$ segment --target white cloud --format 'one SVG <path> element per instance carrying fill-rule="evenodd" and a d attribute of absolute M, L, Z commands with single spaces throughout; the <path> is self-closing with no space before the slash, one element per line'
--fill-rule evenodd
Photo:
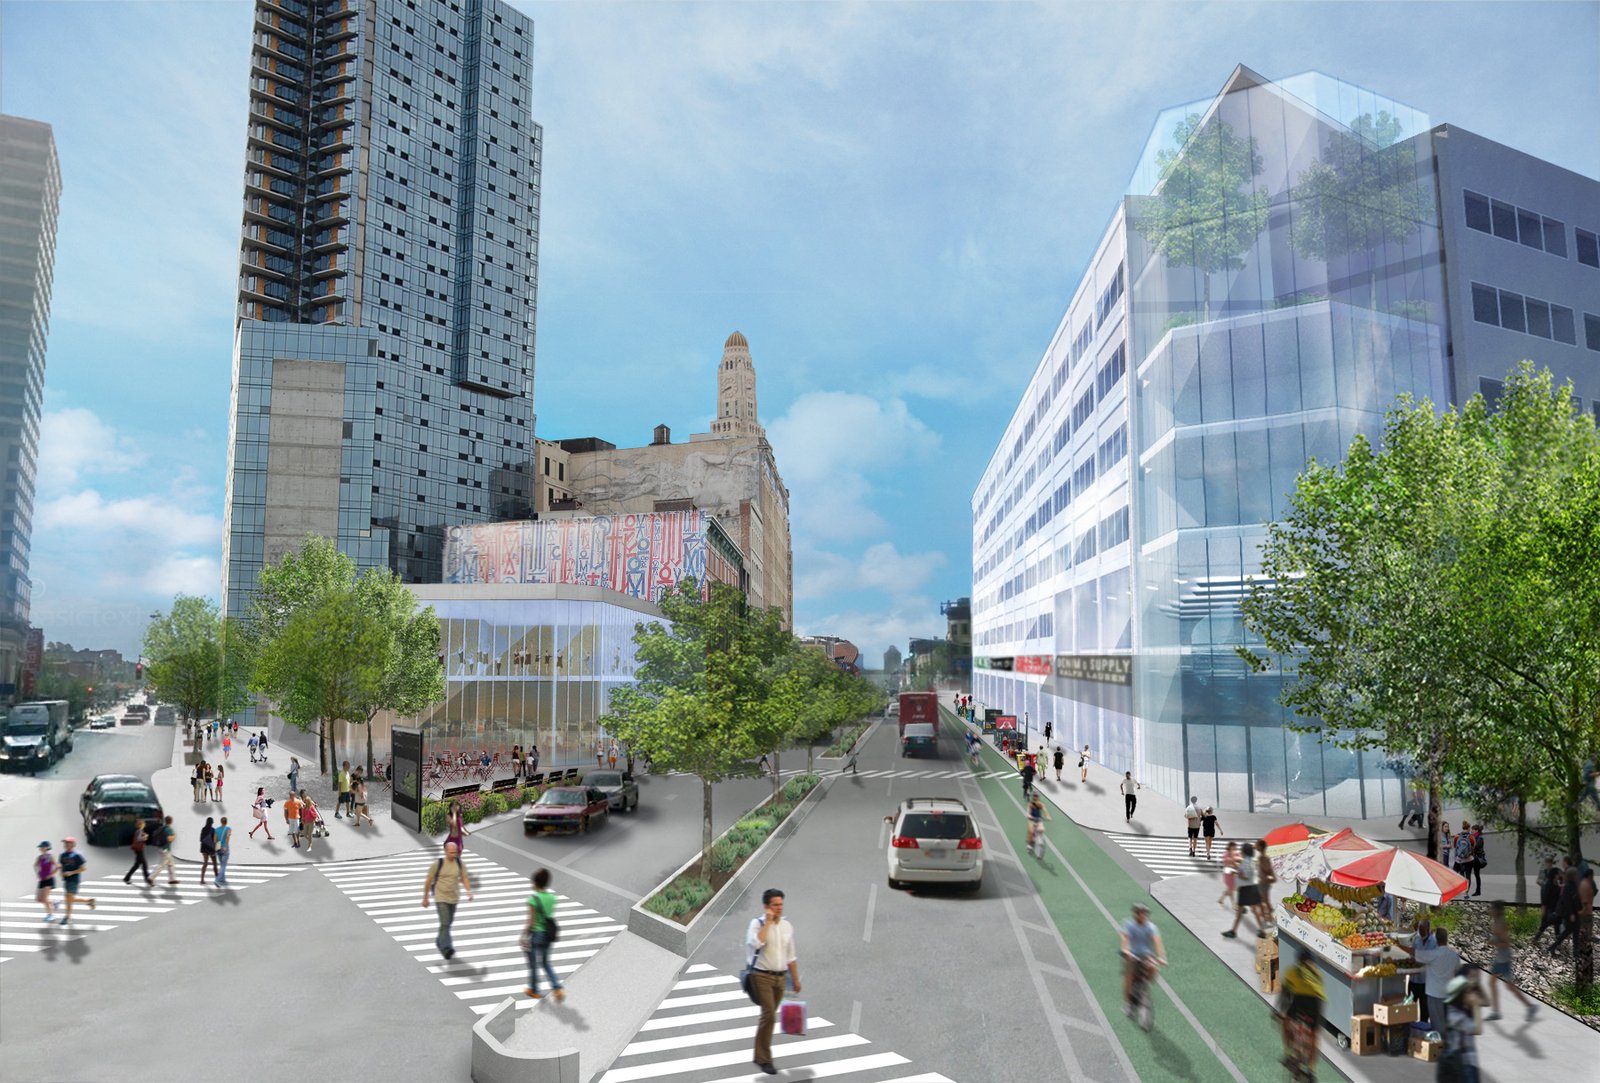
<path fill-rule="evenodd" d="M 125 545 L 130 534 L 159 539 L 175 547 L 199 545 L 220 546 L 221 521 L 217 516 L 176 506 L 171 500 L 153 496 L 140 496 L 108 500 L 93 489 L 64 494 L 42 505 L 38 514 L 38 523 L 42 528 L 67 531 L 113 532 L 120 543 Z"/>
<path fill-rule="evenodd" d="M 213 556 L 196 556 L 168 555 L 144 573 L 142 587 L 163 595 L 185 594 L 216 597 L 221 581 L 220 559 Z"/>
<path fill-rule="evenodd" d="M 76 484 L 84 474 L 122 473 L 143 462 L 145 456 L 130 440 L 119 435 L 90 410 L 82 408 L 68 408 L 45 413 L 41 419 L 40 446 L 38 459 L 39 489 L 47 491 Z"/>

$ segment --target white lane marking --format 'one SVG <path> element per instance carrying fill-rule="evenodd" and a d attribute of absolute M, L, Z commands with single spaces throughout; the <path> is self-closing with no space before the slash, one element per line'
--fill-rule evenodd
<path fill-rule="evenodd" d="M 656 1079 L 664 1076 L 735 1065 L 749 1060 L 750 1049 L 741 1049 L 734 1052 L 705 1055 L 632 1067 L 614 1068 L 606 1072 L 597 1083 L 628 1083 L 635 1080 Z M 785 1058 L 786 1066 L 793 1067 L 794 1063 L 790 1058 L 804 1054 L 867 1044 L 867 1039 L 851 1034 L 788 1042 L 774 1047 L 774 1055 Z"/>

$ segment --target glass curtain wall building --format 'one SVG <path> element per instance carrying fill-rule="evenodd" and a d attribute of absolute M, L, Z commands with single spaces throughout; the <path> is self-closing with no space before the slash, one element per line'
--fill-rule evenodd
<path fill-rule="evenodd" d="M 253 36 L 224 555 L 227 612 L 244 613 L 262 567 L 311 532 L 334 538 L 364 566 L 390 567 L 409 583 L 440 579 L 443 526 L 492 518 L 494 473 L 526 461 L 533 442 L 534 335 L 542 131 L 530 118 L 532 21 L 500 0 L 412 3 L 401 0 L 256 0 Z"/>
<path fill-rule="evenodd" d="M 1193 794 L 1220 807 L 1350 816 L 1394 814 L 1403 781 L 1379 753 L 1356 754 L 1322 742 L 1280 706 L 1281 673 L 1250 674 L 1234 649 L 1250 642 L 1237 607 L 1269 521 L 1279 517 L 1307 460 L 1337 461 L 1356 435 L 1379 436 L 1386 408 L 1402 393 L 1444 404 L 1470 395 L 1525 356 L 1579 379 L 1580 402 L 1600 395 L 1594 366 L 1582 366 L 1581 309 L 1600 289 L 1580 260 L 1552 261 L 1546 233 L 1574 252 L 1585 230 L 1570 224 L 1600 207 L 1595 182 L 1440 125 L 1409 107 L 1318 73 L 1272 82 L 1239 67 L 1216 97 L 1170 110 L 1159 118 L 1132 181 L 974 494 L 974 693 L 983 704 L 1018 714 L 1037 743 L 1046 720 L 1062 745 L 1091 747 L 1099 762 L 1176 798 Z M 1446 237 L 1485 233 L 1472 224 L 1480 208 L 1451 175 L 1486 184 L 1496 162 L 1536 213 L 1542 261 L 1527 268 L 1466 246 L 1446 259 Z M 1464 308 L 1491 267 L 1523 314 L 1536 284 L 1550 312 L 1543 337 L 1485 337 L 1488 304 Z M 1498 329 L 1508 303 L 1496 292 Z"/>

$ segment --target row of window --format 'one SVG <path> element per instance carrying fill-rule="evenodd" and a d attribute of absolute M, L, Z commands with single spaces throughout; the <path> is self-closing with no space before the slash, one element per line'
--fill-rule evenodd
<path fill-rule="evenodd" d="M 1474 319 L 1479 322 L 1538 337 L 1576 345 L 1574 314 L 1572 309 L 1535 298 L 1475 282 L 1471 286 Z M 1592 334 L 1589 347 L 1596 348 Z"/>
<path fill-rule="evenodd" d="M 1119 343 L 1116 349 L 1104 364 L 1102 364 L 1096 375 L 1096 389 L 1099 399 L 1103 401 L 1126 373 L 1126 344 Z"/>
<path fill-rule="evenodd" d="M 1470 190 L 1463 190 L 1465 220 L 1468 227 L 1565 259 L 1568 253 L 1564 222 Z M 1600 269 L 1600 240 L 1595 233 L 1581 229 L 1574 229 L 1576 253 L 1579 262 Z"/>
<path fill-rule="evenodd" d="M 1114 310 L 1118 301 L 1122 296 L 1124 287 L 1122 266 L 1120 262 L 1112 279 L 1098 300 L 1096 308 L 1096 328 L 1100 327 Z"/>

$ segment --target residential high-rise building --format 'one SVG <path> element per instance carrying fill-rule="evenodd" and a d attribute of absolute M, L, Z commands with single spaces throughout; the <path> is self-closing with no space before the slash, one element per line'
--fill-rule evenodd
<path fill-rule="evenodd" d="M 401 0 L 256 0 L 224 536 L 224 591 L 228 613 L 244 612 L 263 565 L 298 547 L 307 533 L 331 537 L 362 566 L 389 567 L 409 582 L 439 582 L 444 526 L 494 518 L 494 477 L 529 458 L 534 428 L 533 381 L 542 129 L 531 121 L 532 21 L 501 0 L 412 3 Z"/>
<path fill-rule="evenodd" d="M 30 546 L 58 212 L 61 189 L 61 175 L 51 126 L 34 120 L 0 114 L 0 449 L 4 452 L 5 475 L 0 487 L 0 697 L 15 695 L 29 631 L 31 588 L 29 574 Z"/>
<path fill-rule="evenodd" d="M 1507 371 L 1524 358 L 1572 383 L 1579 410 L 1600 409 L 1600 183 L 1450 125 L 1435 125 L 1413 108 L 1315 72 L 1274 82 L 1238 67 L 1217 95 L 1161 114 L 1128 187 L 972 498 L 974 697 L 1053 731 L 1069 747 L 1091 746 L 1098 763 L 1134 775 L 1162 793 L 1228 808 L 1339 816 L 1396 815 L 1404 779 L 1382 751 L 1352 751 L 1319 741 L 1315 719 L 1295 718 L 1280 703 L 1284 674 L 1250 672 L 1234 648 L 1248 642 L 1238 606 L 1270 521 L 1280 519 L 1306 461 L 1337 462 L 1356 435 L 1380 436 L 1385 411 L 1402 392 L 1445 406 L 1481 392 L 1492 402 Z"/>

